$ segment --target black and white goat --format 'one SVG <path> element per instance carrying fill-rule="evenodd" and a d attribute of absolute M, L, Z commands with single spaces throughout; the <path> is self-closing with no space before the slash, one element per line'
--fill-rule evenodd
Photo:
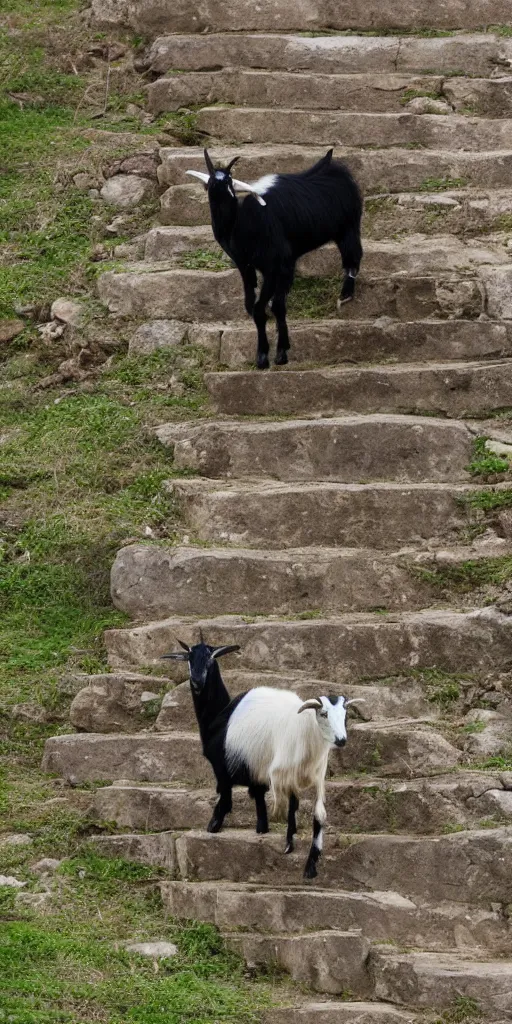
<path fill-rule="evenodd" d="M 270 788 L 275 813 L 287 806 L 288 811 L 286 845 L 286 853 L 292 852 L 300 793 L 313 786 L 316 791 L 313 825 L 313 839 L 303 874 L 310 879 L 317 875 L 316 865 L 321 853 L 325 818 L 325 779 L 330 748 L 344 746 L 347 740 L 346 709 L 352 702 L 340 697 L 319 697 L 305 702 L 294 692 L 259 686 L 231 700 L 221 676 L 216 660 L 223 655 L 240 649 L 238 645 L 211 647 L 202 641 L 191 647 L 179 641 L 184 652 L 175 652 L 164 657 L 188 662 L 192 694 L 205 757 L 209 760 L 215 773 L 219 798 L 208 826 L 208 832 L 220 832 L 225 817 L 232 809 L 232 786 L 246 786 L 255 801 L 257 814 L 256 833 L 269 832 L 265 795 Z"/>
<path fill-rule="evenodd" d="M 275 364 L 288 363 L 289 337 L 286 316 L 286 300 L 293 283 L 296 263 L 300 257 L 332 241 L 339 247 L 345 275 L 339 301 L 344 302 L 353 299 L 356 279 L 363 253 L 359 234 L 363 203 L 359 189 L 347 166 L 332 159 L 332 149 L 311 168 L 299 174 L 268 174 L 250 185 L 232 177 L 231 169 L 239 157 L 235 157 L 226 167 L 215 169 L 206 148 L 204 153 L 208 174 L 191 170 L 185 172 L 200 179 L 208 192 L 213 232 L 216 240 L 238 268 L 243 279 L 246 312 L 254 319 L 258 334 L 257 367 L 267 369 L 269 347 L 266 329 L 266 308 L 269 302 L 277 323 L 278 337 Z M 235 189 L 250 193 L 241 203 L 236 199 Z M 257 270 L 264 278 L 256 300 Z"/>

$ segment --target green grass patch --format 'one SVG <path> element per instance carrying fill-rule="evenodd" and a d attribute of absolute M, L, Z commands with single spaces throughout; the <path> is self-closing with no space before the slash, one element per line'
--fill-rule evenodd
<path fill-rule="evenodd" d="M 303 319 L 309 318 L 314 319 L 329 317 L 336 313 L 336 305 L 340 292 L 340 281 L 338 277 L 328 278 L 296 278 L 288 300 L 288 313 L 290 318 Z"/>
<path fill-rule="evenodd" d="M 487 437 L 483 436 L 478 436 L 473 443 L 473 453 L 471 461 L 467 468 L 468 472 L 472 475 L 485 477 L 491 475 L 501 475 L 507 473 L 510 469 L 510 463 L 507 457 L 497 455 L 486 448 Z"/>
<path fill-rule="evenodd" d="M 221 251 L 199 248 L 178 254 L 177 260 L 178 264 L 186 269 L 195 270 L 224 271 L 233 267 L 231 260 Z"/>
<path fill-rule="evenodd" d="M 43 922 L 26 913 L 25 919 L 5 921 L 0 933 L 0 971 L 2 978 L 0 1012 L 8 1019 L 25 1024 L 74 1024 L 78 1021 L 98 1021 L 110 1024 L 216 1024 L 221 1021 L 247 1023 L 257 1021 L 259 1013 L 269 1002 L 269 986 L 263 982 L 247 982 L 242 960 L 226 949 L 217 931 L 209 925 L 191 924 L 179 927 L 164 917 L 157 886 L 158 872 L 119 860 L 107 861 L 93 853 L 82 855 L 64 865 L 58 875 L 59 897 L 46 913 Z M 174 942 L 179 949 L 175 958 L 157 961 L 126 951 L 123 942 L 157 939 Z M 59 909 L 64 896 L 67 911 Z"/>
<path fill-rule="evenodd" d="M 497 511 L 512 507 L 512 488 L 505 488 L 507 489 L 492 491 L 475 491 L 467 495 L 463 495 L 458 499 L 459 503 L 472 509 L 479 509 L 485 511 Z"/>
<path fill-rule="evenodd" d="M 439 1020 L 434 1024 L 465 1024 L 465 1022 L 481 1016 L 482 1012 L 479 1003 L 471 997 L 461 996 L 457 996 L 453 1004 L 450 1008 L 443 1012 Z"/>
<path fill-rule="evenodd" d="M 400 100 L 401 104 L 405 105 L 415 98 L 428 98 L 434 100 L 438 100 L 441 95 L 438 91 L 432 91 L 410 88 L 406 88 L 403 93 Z"/>
<path fill-rule="evenodd" d="M 467 593 L 485 586 L 502 586 L 512 580 L 512 556 L 501 556 L 493 558 L 485 558 L 477 560 L 470 560 L 456 564 L 446 564 L 442 565 L 432 564 L 431 568 L 412 566 L 411 571 L 424 582 L 444 590 L 462 593 Z"/>
<path fill-rule="evenodd" d="M 444 178 L 437 178 L 431 177 L 426 179 L 420 184 L 419 189 L 420 192 L 438 192 L 457 189 L 466 187 L 468 183 L 467 179 L 459 178 L 452 178 L 448 177 Z"/>
<path fill-rule="evenodd" d="M 512 37 L 512 24 L 504 24 L 502 25 L 492 25 L 487 27 L 487 32 L 497 35 L 501 37 Z"/>
<path fill-rule="evenodd" d="M 490 757 L 480 764 L 473 766 L 481 769 L 503 771 L 512 771 L 512 750 L 510 753 L 506 753 Z"/>

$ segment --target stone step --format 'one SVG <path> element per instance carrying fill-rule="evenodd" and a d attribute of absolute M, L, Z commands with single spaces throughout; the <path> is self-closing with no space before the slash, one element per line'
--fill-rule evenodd
<path fill-rule="evenodd" d="M 512 321 L 431 320 L 404 322 L 383 317 L 373 321 L 313 320 L 288 320 L 293 344 L 288 354 L 291 363 L 305 363 L 326 364 L 395 361 L 403 362 L 441 361 L 488 358 L 497 359 L 512 355 Z M 233 369 L 243 368 L 254 361 L 255 355 L 254 327 L 247 321 L 243 323 L 195 325 L 188 330 L 188 343 L 205 346 L 220 364 Z M 269 337 L 271 342 L 275 334 L 274 322 L 269 321 Z M 136 339 L 130 346 L 130 354 L 138 354 L 138 345 Z"/>
<path fill-rule="evenodd" d="M 393 892 L 358 893 L 323 890 L 315 887 L 290 889 L 262 889 L 246 884 L 171 881 L 162 883 L 161 890 L 165 912 L 174 918 L 212 923 L 223 932 L 238 930 L 268 933 L 300 933 L 318 929 L 361 929 L 363 936 L 373 942 L 387 942 L 402 946 L 424 947 L 429 950 L 452 950 L 485 949 L 494 954 L 512 953 L 512 934 L 509 922 L 499 911 L 451 903 L 436 905 L 419 903 Z"/>
<path fill-rule="evenodd" d="M 350 113 L 336 112 L 313 112 L 288 108 L 238 107 L 211 106 L 202 108 L 197 115 L 197 130 L 226 144 L 256 143 L 261 144 L 292 144 L 358 147 L 402 147 L 412 145 L 429 149 L 450 150 L 456 149 L 485 152 L 493 148 L 506 151 L 512 147 L 512 119 L 488 119 L 449 114 L 450 115 L 399 113 L 359 113 L 356 118 Z"/>
<path fill-rule="evenodd" d="M 266 1011 L 262 1018 L 263 1024 L 421 1024 L 425 1024 L 425 1016 L 418 1017 L 410 1010 L 402 1011 L 386 1003 L 351 1001 L 323 1001 L 316 1003 L 309 1002 L 291 1007 L 279 1007 Z"/>
<path fill-rule="evenodd" d="M 133 673 L 125 672 L 81 676 L 82 684 L 70 707 L 70 722 L 79 731 L 108 733 L 120 731 L 129 732 L 153 725 L 160 732 L 195 730 L 196 726 L 195 712 L 190 699 L 190 689 L 186 669 L 179 677 L 177 668 L 176 677 L 187 681 L 175 684 L 171 680 L 149 675 L 151 691 L 146 690 L 143 696 L 151 699 L 143 701 L 143 713 L 133 699 Z M 366 705 L 358 709 L 359 716 L 368 721 L 402 715 L 414 718 L 435 716 L 435 704 L 429 701 L 421 679 L 412 674 L 408 677 L 399 677 L 392 685 L 368 684 L 344 684 L 344 695 L 349 698 L 363 697 Z M 268 686 L 298 691 L 305 701 L 330 688 L 331 684 L 325 680 L 312 678 L 310 674 L 296 671 L 292 674 L 247 671 L 223 668 L 223 678 L 232 696 L 256 686 Z M 168 692 L 161 696 L 162 687 L 168 688 Z"/>
<path fill-rule="evenodd" d="M 359 74 L 364 66 L 366 73 L 408 73 L 425 74 L 425 69 L 432 69 L 435 74 L 452 73 L 457 70 L 462 74 L 487 78 L 492 72 L 504 74 L 512 59 L 512 43 L 509 37 L 491 33 L 449 35 L 431 38 L 411 35 L 328 35 L 324 36 L 230 33 L 210 35 L 172 35 L 159 37 L 153 43 L 144 60 L 145 68 L 158 76 L 174 70 L 202 72 L 220 68 L 251 68 L 282 72 L 313 72 L 317 74 Z"/>
<path fill-rule="evenodd" d="M 116 607 L 136 619 L 194 615 L 200 606 L 203 615 L 298 615 L 321 610 L 324 615 L 378 610 L 405 611 L 449 603 L 463 604 L 463 597 L 455 584 L 451 587 L 448 579 L 441 587 L 429 579 L 429 570 L 463 567 L 467 562 L 484 566 L 487 558 L 510 554 L 512 546 L 502 539 L 481 549 L 477 547 L 459 547 L 438 552 L 418 552 L 411 548 L 390 554 L 366 548 L 311 548 L 274 551 L 234 548 L 170 547 L 133 544 L 119 549 L 111 571 L 111 596 Z M 479 591 L 480 597 L 485 588 L 482 583 Z"/>
<path fill-rule="evenodd" d="M 187 104 L 206 106 L 218 103 L 255 107 L 282 107 L 321 110 L 392 112 L 401 112 L 412 97 L 409 92 L 441 96 L 443 88 L 442 76 L 391 74 L 348 74 L 289 73 L 281 71 L 243 70 L 233 68 L 228 70 L 184 73 L 160 78 L 147 87 L 148 104 L 151 112 L 157 114 L 168 111 L 175 111 Z M 512 78 L 495 80 L 503 85 L 493 90 L 498 98 L 503 95 L 502 104 L 507 103 L 508 88 L 512 89 Z M 477 79 L 478 84 L 485 81 L 491 84 L 491 80 Z"/>
<path fill-rule="evenodd" d="M 439 610 L 417 613 L 351 615 L 326 619 L 263 620 L 234 617 L 211 619 L 169 619 L 144 625 L 107 630 L 105 640 L 110 665 L 115 669 L 148 666 L 162 667 L 161 656 L 175 649 L 177 635 L 189 644 L 197 643 L 198 629 L 202 628 L 209 644 L 239 643 L 242 649 L 237 659 L 240 667 L 252 671 L 291 672 L 305 669 L 306 662 L 318 677 L 340 685 L 367 678 L 374 679 L 434 666 L 442 672 L 488 674 L 509 669 L 512 638 L 512 619 L 490 607 L 466 613 Z"/>
<path fill-rule="evenodd" d="M 497 140 L 493 133 L 492 149 L 488 152 L 470 152 L 459 149 L 452 139 L 452 150 L 403 148 L 354 150 L 347 147 L 347 141 L 343 136 L 343 148 L 336 147 L 335 157 L 346 161 L 355 175 L 361 188 L 366 194 L 397 193 L 426 189 L 426 194 L 435 188 L 446 189 L 463 186 L 510 189 L 512 169 L 512 147 L 507 151 L 497 148 Z M 286 173 L 304 170 L 325 154 L 326 147 L 334 144 L 331 140 L 325 145 L 315 147 L 309 135 L 306 144 L 298 146 L 296 137 L 293 145 L 248 145 L 243 147 L 237 169 L 241 180 L 252 181 L 267 173 Z M 185 173 L 186 169 L 205 170 L 203 151 L 200 147 L 165 147 L 160 150 L 161 164 L 157 171 L 161 185 L 182 185 L 186 182 Z M 209 144 L 209 151 L 215 163 L 225 164 L 236 155 L 232 146 Z M 436 116 L 429 120 L 445 124 L 447 118 Z M 427 114 L 416 118 L 421 124 Z M 245 109 L 242 113 L 243 120 L 248 115 Z M 361 119 L 350 118 L 354 124 Z M 458 118 L 465 125 L 467 119 Z M 409 120 L 412 115 L 401 115 Z M 219 110 L 222 115 L 230 112 Z"/>
<path fill-rule="evenodd" d="M 165 424 L 157 428 L 156 435 L 163 444 L 173 449 L 176 470 L 193 470 L 204 477 L 271 478 L 276 480 L 357 483 L 384 481 L 407 482 L 467 482 L 469 477 L 465 468 L 471 459 L 472 434 L 463 423 L 427 417 L 390 415 L 369 415 L 363 417 L 353 416 L 325 419 L 250 422 L 205 420 L 178 424 Z M 265 384 L 271 379 L 267 373 L 264 378 Z"/>
<path fill-rule="evenodd" d="M 155 114 L 177 110 L 188 104 L 207 106 L 217 103 L 259 108 L 263 107 L 369 113 L 416 113 L 480 115 L 496 119 L 510 117 L 512 110 L 512 75 L 506 74 L 500 78 L 481 78 L 451 77 L 445 81 L 440 75 L 377 74 L 373 73 L 345 74 L 291 73 L 280 71 L 242 70 L 234 68 L 229 70 L 182 73 L 160 78 L 147 87 L 149 110 Z"/>
<path fill-rule="evenodd" d="M 216 482 L 192 478 L 168 481 L 168 489 L 179 502 L 187 525 L 199 540 L 214 543 L 281 549 L 311 546 L 368 547 L 381 550 L 396 550 L 405 545 L 434 546 L 459 543 L 464 530 L 474 522 L 485 523 L 484 513 L 470 511 L 470 501 L 476 487 L 445 484 L 348 484 L 322 483 L 300 484 Z"/>
<path fill-rule="evenodd" d="M 374 983 L 374 992 L 377 998 L 401 1004 L 446 1010 L 458 1000 L 472 1000 L 487 1017 L 512 1020 L 512 960 L 484 961 L 471 960 L 455 953 L 439 955 L 435 953 L 423 952 L 401 953 L 381 947 L 371 953 L 370 968 Z"/>
<path fill-rule="evenodd" d="M 229 948 L 244 958 L 248 965 L 254 968 L 275 965 L 290 974 L 293 981 L 307 986 L 314 991 L 336 995 L 349 992 L 353 999 L 373 995 L 373 983 L 366 966 L 371 944 L 355 929 L 351 931 L 312 931 L 307 935 L 271 935 L 267 936 L 249 933 L 224 934 L 224 940 Z"/>
<path fill-rule="evenodd" d="M 446 902 L 476 905 L 487 909 L 490 903 L 510 904 L 512 897 L 512 880 L 509 868 L 512 844 L 512 826 L 461 832 L 442 836 L 368 835 L 349 834 L 326 837 L 316 888 L 365 892 L 394 891 L 409 898 L 439 904 Z M 194 882 L 217 881 L 250 883 L 275 887 L 276 878 L 282 887 L 303 885 L 302 873 L 310 839 L 308 832 L 297 841 L 297 849 L 289 855 L 284 854 L 284 834 L 271 833 L 265 836 L 230 829 L 215 835 L 203 832 L 110 835 L 97 837 L 94 842 L 105 855 L 123 856 L 140 862 L 167 867 L 173 877 Z"/>
<path fill-rule="evenodd" d="M 385 192 L 367 197 L 363 214 L 364 266 L 369 274 L 377 266 L 382 272 L 385 256 L 373 240 L 384 242 L 390 263 L 384 270 L 398 262 L 397 269 L 409 269 L 396 256 L 403 248 L 404 239 L 423 246 L 424 260 L 429 266 L 429 272 L 439 272 L 442 267 L 451 268 L 450 259 L 457 265 L 458 257 L 454 245 L 456 236 L 486 235 L 497 231 L 494 246 L 502 261 L 510 255 L 505 245 L 508 236 L 500 232 L 508 229 L 512 192 L 505 189 L 466 189 L 459 186 L 448 190 L 437 176 L 425 181 L 425 192 Z M 197 247 L 219 252 L 211 231 L 209 202 L 206 192 L 195 184 L 183 180 L 180 184 L 171 185 L 161 197 L 160 219 L 163 226 L 154 228 L 148 232 L 145 258 L 152 261 L 165 260 Z M 298 263 L 301 276 L 310 275 L 315 267 L 322 272 L 332 267 L 338 272 L 335 255 L 309 255 Z M 488 238 L 472 243 L 479 254 L 488 246 Z M 468 249 L 461 251 L 465 258 L 459 265 L 468 270 Z M 442 235 L 443 243 L 432 241 Z M 421 237 L 408 239 L 408 235 Z M 446 238 L 450 242 L 446 251 Z M 490 257 L 488 251 L 484 262 Z"/>
<path fill-rule="evenodd" d="M 481 820 L 499 822 L 512 821 L 512 791 L 504 787 L 510 776 L 460 770 L 448 775 L 399 781 L 368 776 L 346 780 L 334 780 L 326 782 L 326 802 L 328 827 L 357 832 L 400 832 L 435 834 L 447 829 L 472 825 L 477 827 Z M 214 789 L 202 790 L 179 789 L 153 785 L 141 786 L 123 782 L 115 785 L 98 789 L 94 797 L 94 810 L 98 819 L 115 823 L 116 827 L 136 831 L 160 831 L 205 828 L 217 798 Z M 235 790 L 233 810 L 226 823 L 228 827 L 253 829 L 255 822 L 254 806 L 244 790 Z M 299 827 L 306 832 L 310 826 L 314 794 L 310 793 L 302 799 L 299 814 Z"/>
<path fill-rule="evenodd" d="M 340 315 L 346 320 L 390 316 L 403 320 L 434 318 L 476 318 L 487 312 L 491 318 L 512 318 L 512 301 L 508 294 L 512 277 L 512 265 L 503 265 L 470 270 L 466 274 L 448 273 L 431 276 L 406 276 L 402 273 L 374 278 L 362 273 L 357 285 L 355 301 L 342 305 Z M 97 284 L 99 298 L 113 314 L 132 317 L 171 318 L 186 322 L 229 320 L 239 318 L 243 313 L 243 287 L 238 270 L 216 271 L 183 269 L 163 263 L 130 263 L 122 270 L 110 270 L 100 275 Z M 341 285 L 341 272 L 332 278 L 315 278 L 324 288 L 321 316 L 335 316 Z M 316 267 L 326 251 L 326 262 L 331 258 L 331 250 L 322 250 L 316 258 Z M 313 302 L 320 304 L 314 293 L 318 284 L 311 282 Z M 293 316 L 294 290 L 289 298 L 290 311 Z"/>
<path fill-rule="evenodd" d="M 418 415 L 431 414 L 456 418 L 483 418 L 510 405 L 512 398 L 512 360 L 488 363 L 476 362 L 451 365 L 445 363 L 399 366 L 379 366 L 367 368 L 294 370 L 290 372 L 275 372 L 268 375 L 240 372 L 206 373 L 206 384 L 214 412 L 230 416 L 280 415 L 297 416 L 314 413 L 325 416 L 335 416 L 347 413 L 402 413 L 413 412 Z"/>
<path fill-rule="evenodd" d="M 106 5 L 104 0 L 92 0 L 90 16 L 93 24 L 99 28 L 129 28 L 150 38 L 167 32 L 196 34 L 204 32 L 278 32 L 316 30 L 373 30 L 406 29 L 413 32 L 434 25 L 439 29 L 478 29 L 486 25 L 507 24 L 510 13 L 508 0 L 466 0 L 463 6 L 456 0 L 432 0 L 427 10 L 421 0 L 386 8 L 377 0 L 371 0 L 362 11 L 358 0 L 346 0 L 334 6 L 326 0 L 319 0 L 307 6 L 292 4 L 287 0 L 276 0 L 270 4 L 255 5 L 245 0 L 205 0 L 200 11 L 186 0 L 176 0 L 171 7 L 149 0 L 117 0 Z"/>
<path fill-rule="evenodd" d="M 44 771 L 58 774 L 73 784 L 88 781 L 113 781 L 128 779 L 137 782 L 180 782 L 195 787 L 211 784 L 213 776 L 211 767 L 203 756 L 198 732 L 148 733 L 134 734 L 101 734 L 83 733 L 52 737 L 46 742 L 43 766 Z M 420 776 L 432 771 L 445 771 L 458 763 L 462 754 L 435 730 L 433 721 L 412 719 L 357 723 L 351 726 L 349 742 L 343 750 L 332 750 L 329 772 L 337 774 L 344 770 L 373 770 L 375 774 L 383 776 L 403 773 L 404 769 L 409 777 Z"/>
<path fill-rule="evenodd" d="M 365 241 L 364 277 L 380 277 L 392 274 L 408 274 L 415 276 L 448 273 L 463 275 L 486 266 L 508 266 L 510 262 L 509 250 L 504 248 L 502 237 L 465 242 L 448 235 L 438 237 L 435 242 L 429 237 L 415 236 L 389 240 Z M 147 235 L 145 258 L 149 264 L 170 261 L 179 262 L 183 255 L 200 249 L 218 254 L 222 251 L 214 239 L 210 224 L 209 207 L 206 209 L 207 224 L 203 227 L 160 226 L 152 228 Z M 300 276 L 311 277 L 333 276 L 340 273 L 341 264 L 339 250 L 335 245 L 327 245 L 308 254 L 297 265 Z M 194 198 L 201 194 L 193 184 Z"/>

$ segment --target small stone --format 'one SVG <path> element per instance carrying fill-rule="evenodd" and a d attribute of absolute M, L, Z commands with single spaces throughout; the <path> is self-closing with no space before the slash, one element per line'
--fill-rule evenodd
<path fill-rule="evenodd" d="M 65 328 L 65 324 L 53 321 L 46 323 L 38 327 L 39 332 L 44 343 L 49 343 L 58 339 L 63 335 Z"/>
<path fill-rule="evenodd" d="M 140 697 L 141 704 L 149 703 L 160 699 L 158 694 L 154 693 L 150 691 L 144 691 Z"/>
<path fill-rule="evenodd" d="M 113 218 L 110 224 L 105 226 L 105 233 L 109 235 L 117 236 L 125 234 L 130 228 L 131 220 L 129 216 L 121 214 Z"/>
<path fill-rule="evenodd" d="M 94 199 L 98 199 L 100 196 L 100 191 L 96 188 L 90 188 L 88 192 L 89 198 Z"/>
<path fill-rule="evenodd" d="M 0 874 L 0 887 L 3 886 L 14 888 L 20 888 L 24 887 L 27 883 L 18 879 L 13 876 L 8 876 Z"/>
<path fill-rule="evenodd" d="M 143 324 L 136 330 L 129 343 L 129 355 L 140 354 L 147 355 L 159 349 L 172 348 L 182 343 L 187 336 L 188 326 L 185 322 L 173 320 L 157 320 Z"/>
<path fill-rule="evenodd" d="M 73 181 L 76 187 L 83 190 L 87 190 L 96 186 L 96 179 L 89 174 L 84 172 L 80 172 L 73 176 Z"/>
<path fill-rule="evenodd" d="M 132 208 L 136 206 L 140 203 L 149 195 L 153 192 L 154 186 L 153 182 L 146 178 L 135 175 L 129 175 L 119 174 L 107 181 L 101 190 L 101 196 L 104 201 L 110 205 L 122 208 Z"/>
<path fill-rule="evenodd" d="M 43 875 L 53 873 L 59 867 L 62 862 L 63 861 L 55 858 L 43 858 L 31 867 L 34 873 Z"/>
<path fill-rule="evenodd" d="M 487 440 L 485 444 L 485 449 L 499 456 L 503 456 L 510 459 L 512 458 L 512 445 L 495 440 Z"/>
<path fill-rule="evenodd" d="M 12 320 L 0 320 L 0 343 L 7 343 L 12 340 L 24 330 L 26 325 L 20 320 L 10 319 Z"/>
<path fill-rule="evenodd" d="M 32 843 L 32 837 L 27 834 L 13 834 L 1 837 L 0 838 L 0 846 L 17 846 L 28 845 Z"/>
<path fill-rule="evenodd" d="M 178 953 L 178 949 L 175 944 L 163 941 L 157 941 L 155 942 L 127 943 L 125 947 L 128 952 L 132 952 L 141 955 L 158 959 L 166 959 L 174 957 Z"/>
<path fill-rule="evenodd" d="M 121 170 L 122 174 L 136 175 L 157 180 L 157 176 L 158 158 L 156 154 L 146 153 L 140 153 L 129 157 L 122 161 Z"/>
<path fill-rule="evenodd" d="M 449 104 L 445 101 L 436 99 L 429 97 L 415 97 L 407 103 L 405 109 L 415 114 L 447 114 L 452 112 Z"/>
<path fill-rule="evenodd" d="M 22 720 L 37 723 L 44 723 L 47 719 L 45 709 L 39 705 L 28 702 L 21 704 L 17 704 L 12 707 L 11 714 L 13 719 Z"/>
<path fill-rule="evenodd" d="M 84 314 L 83 306 L 80 302 L 67 298 L 63 297 L 55 300 L 51 307 L 51 315 L 53 320 L 59 320 L 65 323 L 68 323 L 74 326 L 79 326 L 83 322 Z"/>

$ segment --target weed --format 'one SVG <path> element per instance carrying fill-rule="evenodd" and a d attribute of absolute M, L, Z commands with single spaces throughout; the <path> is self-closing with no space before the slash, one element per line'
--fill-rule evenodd
<path fill-rule="evenodd" d="M 486 511 L 494 511 L 512 507 L 512 488 L 507 488 L 498 490 L 487 490 L 475 491 L 469 494 L 461 496 L 458 500 L 459 503 L 473 509 L 478 509 Z"/>
<path fill-rule="evenodd" d="M 505 753 L 491 757 L 478 765 L 473 766 L 476 768 L 497 770 L 500 771 L 512 771 L 512 751 L 509 753 Z"/>
<path fill-rule="evenodd" d="M 493 585 L 498 586 L 508 583 L 512 578 L 512 556 L 497 556 L 499 557 L 469 560 L 456 564 L 437 565 L 434 562 L 430 568 L 411 566 L 411 570 L 418 578 L 431 585 L 444 589 L 467 593 L 486 585 Z"/>
<path fill-rule="evenodd" d="M 290 294 L 288 303 L 289 317 L 299 319 L 309 318 L 316 319 L 331 316 L 336 312 L 336 303 L 339 296 L 340 285 L 339 278 L 313 278 L 297 278 Z"/>
<path fill-rule="evenodd" d="M 468 183 L 466 179 L 460 178 L 427 178 L 420 184 L 419 189 L 420 192 L 438 192 L 462 188 L 466 187 Z"/>
<path fill-rule="evenodd" d="M 477 1001 L 470 997 L 462 996 L 458 995 L 454 1001 L 453 1005 L 441 1014 L 440 1022 L 436 1021 L 435 1024 L 464 1024 L 467 1020 L 472 1019 L 481 1015 L 481 1010 Z"/>
<path fill-rule="evenodd" d="M 493 25 L 487 26 L 487 32 L 495 34 L 501 37 L 512 37 L 512 24 L 503 24 L 501 25 Z"/>
<path fill-rule="evenodd" d="M 430 703 L 437 704 L 444 711 L 450 710 L 454 704 L 459 700 L 461 692 L 459 682 L 455 681 L 444 682 L 439 685 L 433 684 L 427 687 L 427 699 Z"/>
<path fill-rule="evenodd" d="M 167 115 L 168 124 L 166 125 L 175 137 L 185 146 L 195 146 L 200 144 L 204 136 L 197 126 L 197 111 L 191 110 L 187 110 Z"/>
<path fill-rule="evenodd" d="M 441 829 L 442 834 L 453 834 L 463 832 L 468 828 L 465 825 L 456 823 L 446 823 Z"/>
<path fill-rule="evenodd" d="M 441 94 L 437 91 L 432 91 L 410 88 L 404 89 L 404 91 L 400 99 L 400 104 L 405 105 L 415 98 L 428 98 L 434 100 L 438 100 Z"/>
<path fill-rule="evenodd" d="M 496 454 L 488 450 L 486 445 L 488 438 L 484 436 L 480 436 L 474 439 L 473 446 L 473 456 L 470 463 L 467 467 L 467 471 L 474 476 L 487 476 L 491 474 L 496 474 L 500 475 L 508 472 L 510 468 L 510 464 L 508 458 Z"/>
<path fill-rule="evenodd" d="M 182 267 L 193 270 L 224 271 L 234 266 L 229 259 L 222 251 L 198 248 L 197 249 L 184 252 L 179 254 L 177 258 L 178 264 Z"/>
<path fill-rule="evenodd" d="M 461 727 L 461 732 L 468 735 L 477 734 L 481 733 L 485 730 L 486 726 L 485 722 L 480 720 L 467 723 Z"/>

